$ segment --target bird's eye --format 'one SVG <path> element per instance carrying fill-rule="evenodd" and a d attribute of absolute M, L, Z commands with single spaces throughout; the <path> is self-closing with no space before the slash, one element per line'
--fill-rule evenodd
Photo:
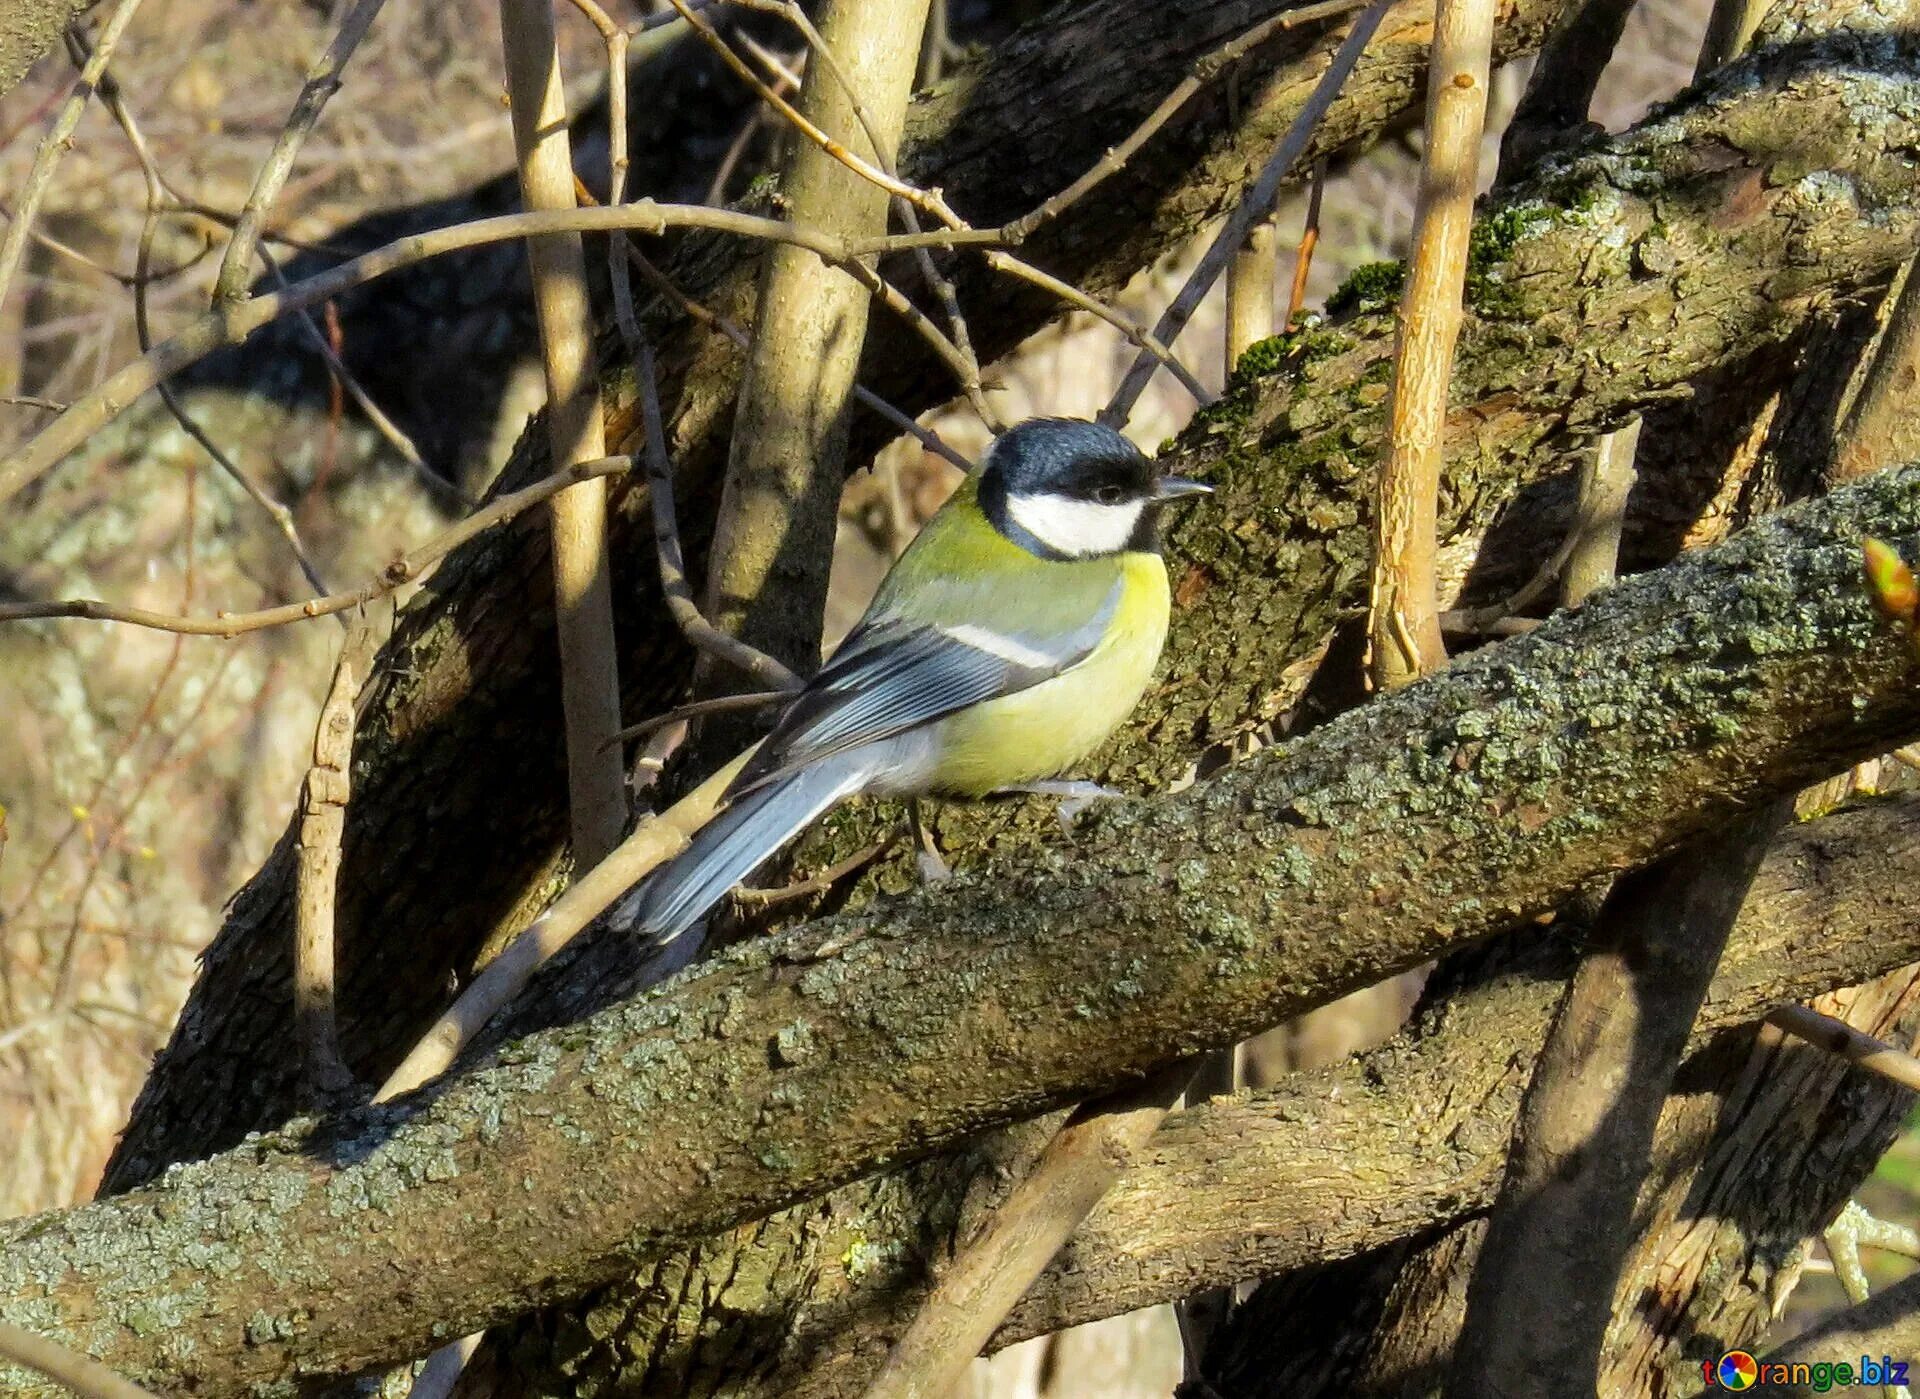
<path fill-rule="evenodd" d="M 1099 487 L 1095 493 L 1095 498 L 1098 503 L 1105 505 L 1116 505 L 1122 502 L 1123 492 L 1120 486 L 1110 484 Z"/>

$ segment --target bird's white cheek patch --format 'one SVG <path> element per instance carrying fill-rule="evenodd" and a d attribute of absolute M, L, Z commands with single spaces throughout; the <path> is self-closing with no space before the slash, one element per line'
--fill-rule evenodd
<path fill-rule="evenodd" d="M 1085 557 L 1122 551 L 1133 536 L 1145 505 L 1139 501 L 1112 506 L 1050 493 L 1009 496 L 1007 507 L 1012 520 L 1048 547 L 1071 557 Z"/>

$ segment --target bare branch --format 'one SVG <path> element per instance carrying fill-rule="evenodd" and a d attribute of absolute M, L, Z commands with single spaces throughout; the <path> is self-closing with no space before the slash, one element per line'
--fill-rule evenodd
<path fill-rule="evenodd" d="M 1081 1107 L 1048 1145 L 1028 1174 L 940 1278 L 867 1391 L 868 1399 L 938 1399 L 953 1392 L 968 1366 L 1091 1211 L 1114 1186 L 1157 1131 L 1193 1078 L 1193 1064 L 1183 1063 L 1152 1074 L 1135 1087 Z"/>
<path fill-rule="evenodd" d="M 1009 244 L 1017 245 L 1114 174 L 1118 173 L 1139 149 L 1213 78 L 1272 36 L 1294 26 L 1336 16 L 1362 8 L 1367 0 L 1324 0 L 1320 3 L 1286 9 L 1257 25 L 1200 60 L 1149 115 L 1128 136 L 1070 184 L 1027 213 L 1001 227 L 1000 233 Z"/>
<path fill-rule="evenodd" d="M 671 463 L 666 449 L 651 346 L 643 339 L 640 343 L 639 372 L 650 502 L 662 592 L 669 613 L 695 648 L 743 672 L 775 692 L 791 693 L 801 688 L 802 679 L 780 661 L 708 622 L 695 603 L 685 570 L 676 517 Z"/>
<path fill-rule="evenodd" d="M 0 603 L 0 622 L 52 618 L 70 618 L 108 621 L 186 634 L 225 637 L 353 610 L 417 579 L 431 566 L 463 543 L 582 480 L 618 474 L 631 468 L 631 458 L 612 457 L 571 467 L 523 489 L 504 495 L 390 563 L 379 576 L 354 591 L 322 596 L 257 611 L 199 616 L 162 613 L 89 599 L 48 602 Z"/>
<path fill-rule="evenodd" d="M 1227 273 L 1226 308 L 1226 364 L 1230 374 L 1247 348 L 1275 334 L 1274 304 L 1277 270 L 1278 231 L 1271 219 L 1256 225 L 1242 249 L 1230 261 Z"/>
<path fill-rule="evenodd" d="M 1909 1089 L 1920 1091 L 1920 1059 L 1861 1031 L 1831 1016 L 1802 1005 L 1794 1004 L 1779 1007 L 1768 1014 L 1768 1023 Z"/>
<path fill-rule="evenodd" d="M 767 251 L 715 528 L 703 613 L 720 629 L 776 657 L 793 672 L 817 667 L 832 545 L 845 473 L 853 389 L 867 333 L 869 301 L 857 272 L 853 281 L 795 247 L 773 247 Z M 811 137 L 795 144 L 782 174 L 782 192 L 794 221 L 849 240 L 885 234 L 889 200 L 910 188 L 846 149 L 867 110 L 874 158 L 890 165 L 903 125 L 929 0 L 830 0 L 821 13 L 821 51 L 840 55 L 832 81 L 818 80 L 829 61 L 821 57 L 795 108 L 761 86 L 764 96 Z M 979 375 L 954 346 L 949 361 L 963 383 Z M 939 335 L 915 308 L 914 323 L 930 341 Z M 782 683 L 769 673 L 759 673 L 763 687 Z M 703 665 L 699 684 L 713 684 L 712 672 Z"/>
<path fill-rule="evenodd" d="M 539 969 L 621 896 L 634 888 L 645 876 L 684 850 L 693 835 L 710 819 L 732 780 L 754 751 L 749 748 L 665 812 L 642 822 L 606 859 L 574 880 L 554 905 L 497 955 L 439 1018 L 377 1092 L 375 1103 L 389 1102 L 429 1082 L 447 1070 L 493 1016 L 508 1005 Z"/>
<path fill-rule="evenodd" d="M 233 228 L 218 271 L 213 296 L 215 305 L 235 303 L 243 298 L 252 272 L 253 255 L 272 205 L 290 175 L 302 144 L 317 123 L 328 100 L 341 87 L 344 68 L 383 5 L 385 0 L 355 0 L 324 52 L 309 69 L 306 80 L 272 148 L 256 174 L 254 184 Z"/>
<path fill-rule="evenodd" d="M 582 866 L 595 864 L 618 844 L 629 814 L 620 755 L 607 745 L 620 726 L 620 696 L 606 532 L 607 491 L 604 479 L 594 477 L 553 496 L 549 516 L 574 858 Z M 583 244 L 578 232 L 529 239 L 528 247 L 548 395 L 545 419 L 551 463 L 565 467 L 607 455 Z M 500 14 L 523 199 L 528 210 L 571 210 L 575 205 L 567 109 L 550 0 L 501 0 Z"/>
<path fill-rule="evenodd" d="M 158 1399 L 154 1395 L 88 1357 L 12 1324 L 0 1321 L 0 1357 L 29 1367 L 57 1381 L 81 1399 Z"/>
<path fill-rule="evenodd" d="M 279 316 L 314 307 L 358 285 L 439 255 L 494 242 L 566 232 L 662 232 L 671 227 L 704 228 L 802 247 L 868 281 L 869 290 L 882 289 L 878 279 L 858 261 L 877 253 L 993 241 L 993 232 L 964 230 L 846 240 L 783 221 L 703 206 L 665 205 L 642 199 L 617 208 L 539 210 L 473 221 L 428 233 L 406 236 L 297 284 L 291 290 L 255 295 L 219 313 L 209 313 L 107 378 L 0 465 L 0 505 L 5 503 L 130 405 L 142 393 L 217 350 L 238 343 Z M 894 290 L 882 300 L 896 311 L 904 299 Z"/>
<path fill-rule="evenodd" d="M 311 1110 L 322 1111 L 336 1104 L 354 1083 L 340 1050 L 335 1014 L 335 893 L 350 785 L 355 700 L 377 642 L 373 629 L 364 619 L 349 628 L 317 720 L 311 763 L 302 786 L 299 820 L 295 968 L 295 1022 L 302 1046 L 305 1085 Z"/>
<path fill-rule="evenodd" d="M 1635 458 L 1643 420 L 1637 418 L 1625 428 L 1602 436 L 1581 468 L 1579 503 L 1575 521 L 1568 533 L 1561 590 L 1562 606 L 1576 606 L 1615 578 L 1629 495 L 1635 480 Z"/>
<path fill-rule="evenodd" d="M 1257 179 L 1219 231 L 1177 295 L 1153 328 L 1153 335 L 1165 345 L 1176 339 L 1194 310 L 1217 279 L 1254 224 L 1270 216 L 1275 195 L 1289 170 L 1305 151 L 1319 121 L 1332 103 L 1391 5 L 1391 0 L 1375 0 L 1358 16 L 1331 63 Z M 1098 418 L 1111 426 L 1125 422 L 1156 367 L 1156 360 L 1145 352 L 1139 356 Z"/>
<path fill-rule="evenodd" d="M 0 304 L 4 303 L 36 217 L 59 162 L 71 144 L 73 134 L 85 106 L 100 83 L 112 53 L 140 5 L 141 0 L 120 0 L 108 19 L 67 100 L 62 104 L 53 124 L 37 148 L 32 167 L 17 196 L 13 216 L 0 243 Z"/>
<path fill-rule="evenodd" d="M 1429 72 L 1426 136 L 1412 258 L 1403 300 L 1390 396 L 1392 424 L 1389 446 L 1380 470 L 1368 636 L 1371 676 L 1378 689 L 1397 687 L 1446 663 L 1436 601 L 1435 538 L 1444 431 L 1455 344 L 1459 332 L 1480 145 L 1483 133 L 1495 6 L 1491 0 L 1439 0 Z"/>

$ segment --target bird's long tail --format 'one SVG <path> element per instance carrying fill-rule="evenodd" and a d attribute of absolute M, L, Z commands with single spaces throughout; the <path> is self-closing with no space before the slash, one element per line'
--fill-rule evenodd
<path fill-rule="evenodd" d="M 640 885 L 630 926 L 643 937 L 663 946 L 677 938 L 736 885 L 801 830 L 841 800 L 859 790 L 869 774 L 871 755 L 857 749 L 825 758 L 742 795 L 695 835 L 687 850 Z"/>

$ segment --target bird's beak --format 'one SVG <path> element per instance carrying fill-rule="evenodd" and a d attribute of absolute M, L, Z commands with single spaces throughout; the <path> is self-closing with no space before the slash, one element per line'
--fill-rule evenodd
<path fill-rule="evenodd" d="M 1205 483 L 1175 476 L 1167 476 L 1158 479 L 1153 497 L 1155 503 L 1163 503 L 1198 494 L 1211 494 L 1213 487 Z"/>

